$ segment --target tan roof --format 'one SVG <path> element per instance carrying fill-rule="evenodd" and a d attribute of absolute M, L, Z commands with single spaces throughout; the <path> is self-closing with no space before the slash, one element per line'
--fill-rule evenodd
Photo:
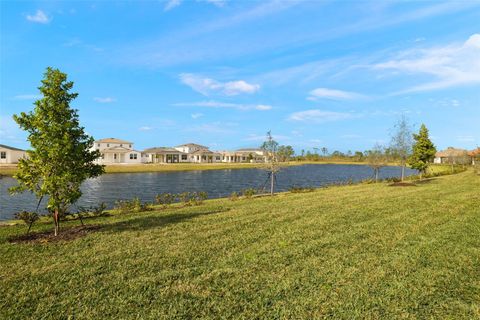
<path fill-rule="evenodd" d="M 106 148 L 100 151 L 102 153 L 119 153 L 136 152 L 140 152 L 140 151 L 129 149 L 124 147 L 114 146 L 116 147 L 112 147 Z"/>
<path fill-rule="evenodd" d="M 468 155 L 473 157 L 480 156 L 480 147 L 478 148 L 473 150 L 468 153 Z"/>
<path fill-rule="evenodd" d="M 105 139 L 101 139 L 94 142 L 97 143 L 110 143 L 127 144 L 133 144 L 133 143 L 128 141 L 115 138 L 103 138 Z"/>
<path fill-rule="evenodd" d="M 170 153 L 183 154 L 183 152 L 181 152 L 173 148 L 163 147 L 154 147 L 143 150 L 143 153 Z"/>
<path fill-rule="evenodd" d="M 203 150 L 198 150 L 191 153 L 192 154 L 213 154 L 215 153 L 207 149 L 201 149 Z"/>
<path fill-rule="evenodd" d="M 466 155 L 467 154 L 467 150 L 454 148 L 452 147 L 450 147 L 445 150 L 440 151 L 435 154 L 436 157 L 461 157 Z"/>
<path fill-rule="evenodd" d="M 201 149 L 208 149 L 208 147 L 201 145 L 193 143 L 186 143 L 188 144 L 183 144 L 175 147 L 197 147 Z"/>
<path fill-rule="evenodd" d="M 6 145 L 0 144 L 0 148 L 9 149 L 9 150 L 18 151 L 26 151 L 24 150 L 13 147 L 8 146 Z"/>

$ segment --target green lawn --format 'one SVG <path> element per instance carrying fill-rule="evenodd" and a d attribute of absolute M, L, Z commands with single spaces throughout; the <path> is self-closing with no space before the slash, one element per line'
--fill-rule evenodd
<path fill-rule="evenodd" d="M 351 319 L 480 319 L 480 178 L 470 170 L 459 174 L 437 178 L 409 187 L 392 187 L 384 183 L 334 187 L 301 194 L 281 194 L 276 196 L 232 201 L 223 199 L 209 201 L 199 207 L 179 208 L 155 212 L 120 215 L 88 221 L 103 226 L 99 231 L 69 242 L 37 244 L 10 244 L 6 237 L 24 232 L 25 226 L 0 227 L 0 319 L 110 319 L 234 318 L 253 319 L 297 318 L 309 319 L 325 317 Z M 34 231 L 52 227 L 41 223 Z"/>

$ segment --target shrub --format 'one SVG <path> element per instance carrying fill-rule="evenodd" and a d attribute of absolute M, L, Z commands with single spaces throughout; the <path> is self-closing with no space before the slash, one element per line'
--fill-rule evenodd
<path fill-rule="evenodd" d="M 201 205 L 205 199 L 206 200 L 208 197 L 208 193 L 206 192 L 185 192 L 178 194 L 178 199 L 186 206 Z"/>
<path fill-rule="evenodd" d="M 22 211 L 15 214 L 15 218 L 23 221 L 28 227 L 27 234 L 30 232 L 32 225 L 41 217 L 35 212 Z"/>
<path fill-rule="evenodd" d="M 294 185 L 288 190 L 292 193 L 300 193 L 311 192 L 315 190 L 313 187 L 309 186 L 305 187 L 297 186 Z"/>
<path fill-rule="evenodd" d="M 238 196 L 239 197 L 237 192 L 232 192 L 229 197 L 230 202 L 231 201 L 235 201 L 238 200 Z"/>
<path fill-rule="evenodd" d="M 171 193 L 160 193 L 162 194 L 158 194 L 155 198 L 155 203 L 161 205 L 165 208 L 169 205 L 175 202 L 177 198 L 177 196 Z"/>
<path fill-rule="evenodd" d="M 142 203 L 138 197 L 135 198 L 131 200 L 119 200 L 115 202 L 115 206 L 114 208 L 117 212 L 121 213 L 138 212 L 142 212 L 152 210 L 152 208 L 151 204 L 147 203 Z"/>
<path fill-rule="evenodd" d="M 254 196 L 257 192 L 254 188 L 247 188 L 242 191 L 243 196 L 247 198 L 250 198 Z"/>

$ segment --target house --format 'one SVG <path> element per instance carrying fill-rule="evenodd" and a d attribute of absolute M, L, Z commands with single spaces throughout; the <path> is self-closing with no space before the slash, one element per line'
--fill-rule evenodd
<path fill-rule="evenodd" d="M 239 149 L 235 151 L 224 151 L 220 152 L 222 156 L 222 162 L 232 163 L 245 162 L 265 162 L 266 157 L 264 155 L 264 151 L 260 149 L 254 148 L 249 148 L 247 149 Z"/>
<path fill-rule="evenodd" d="M 151 163 L 171 163 L 188 162 L 188 154 L 180 151 L 174 148 L 162 147 L 155 147 L 146 149 L 142 152 L 144 156 L 144 162 Z"/>
<path fill-rule="evenodd" d="M 104 138 L 106 139 L 101 139 L 94 142 L 93 150 L 97 150 L 101 153 L 101 157 L 96 160 L 97 163 L 102 164 L 138 164 L 144 162 L 142 158 L 142 153 L 133 149 L 133 143 L 131 142 L 115 138 Z"/>
<path fill-rule="evenodd" d="M 446 150 L 440 151 L 435 154 L 434 163 L 439 164 L 468 164 L 472 161 L 468 155 L 468 151 L 463 149 L 459 149 L 451 147 L 448 147 Z"/>
<path fill-rule="evenodd" d="M 20 149 L 0 144 L 0 164 L 14 164 L 18 163 L 19 159 L 24 158 L 26 157 L 26 153 L 25 150 Z"/>
<path fill-rule="evenodd" d="M 478 147 L 478 148 L 469 152 L 468 155 L 470 156 L 472 160 L 472 164 L 475 165 L 476 163 L 480 163 L 480 147 Z"/>

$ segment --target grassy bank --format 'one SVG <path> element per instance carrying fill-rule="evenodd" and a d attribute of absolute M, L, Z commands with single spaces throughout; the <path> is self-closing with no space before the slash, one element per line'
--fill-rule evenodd
<path fill-rule="evenodd" d="M 325 188 L 303 194 L 281 194 L 276 196 L 230 201 L 225 199 L 211 200 L 198 207 L 176 208 L 145 213 L 127 214 L 89 220 L 89 224 L 100 225 L 100 229 L 74 241 L 39 244 L 11 244 L 6 238 L 26 231 L 24 226 L 0 227 L 0 255 L 2 259 L 0 313 L 1 319 L 76 318 L 82 319 L 115 318 L 129 319 L 160 318 L 306 318 L 332 317 L 349 319 L 378 318 L 390 319 L 401 318 L 471 319 L 480 317 L 480 178 L 470 171 L 428 180 L 411 187 L 392 187 L 385 183 Z M 41 224 L 33 228 L 37 231 L 51 229 L 51 225 Z M 66 228 L 79 223 L 75 221 L 67 223 Z"/>

